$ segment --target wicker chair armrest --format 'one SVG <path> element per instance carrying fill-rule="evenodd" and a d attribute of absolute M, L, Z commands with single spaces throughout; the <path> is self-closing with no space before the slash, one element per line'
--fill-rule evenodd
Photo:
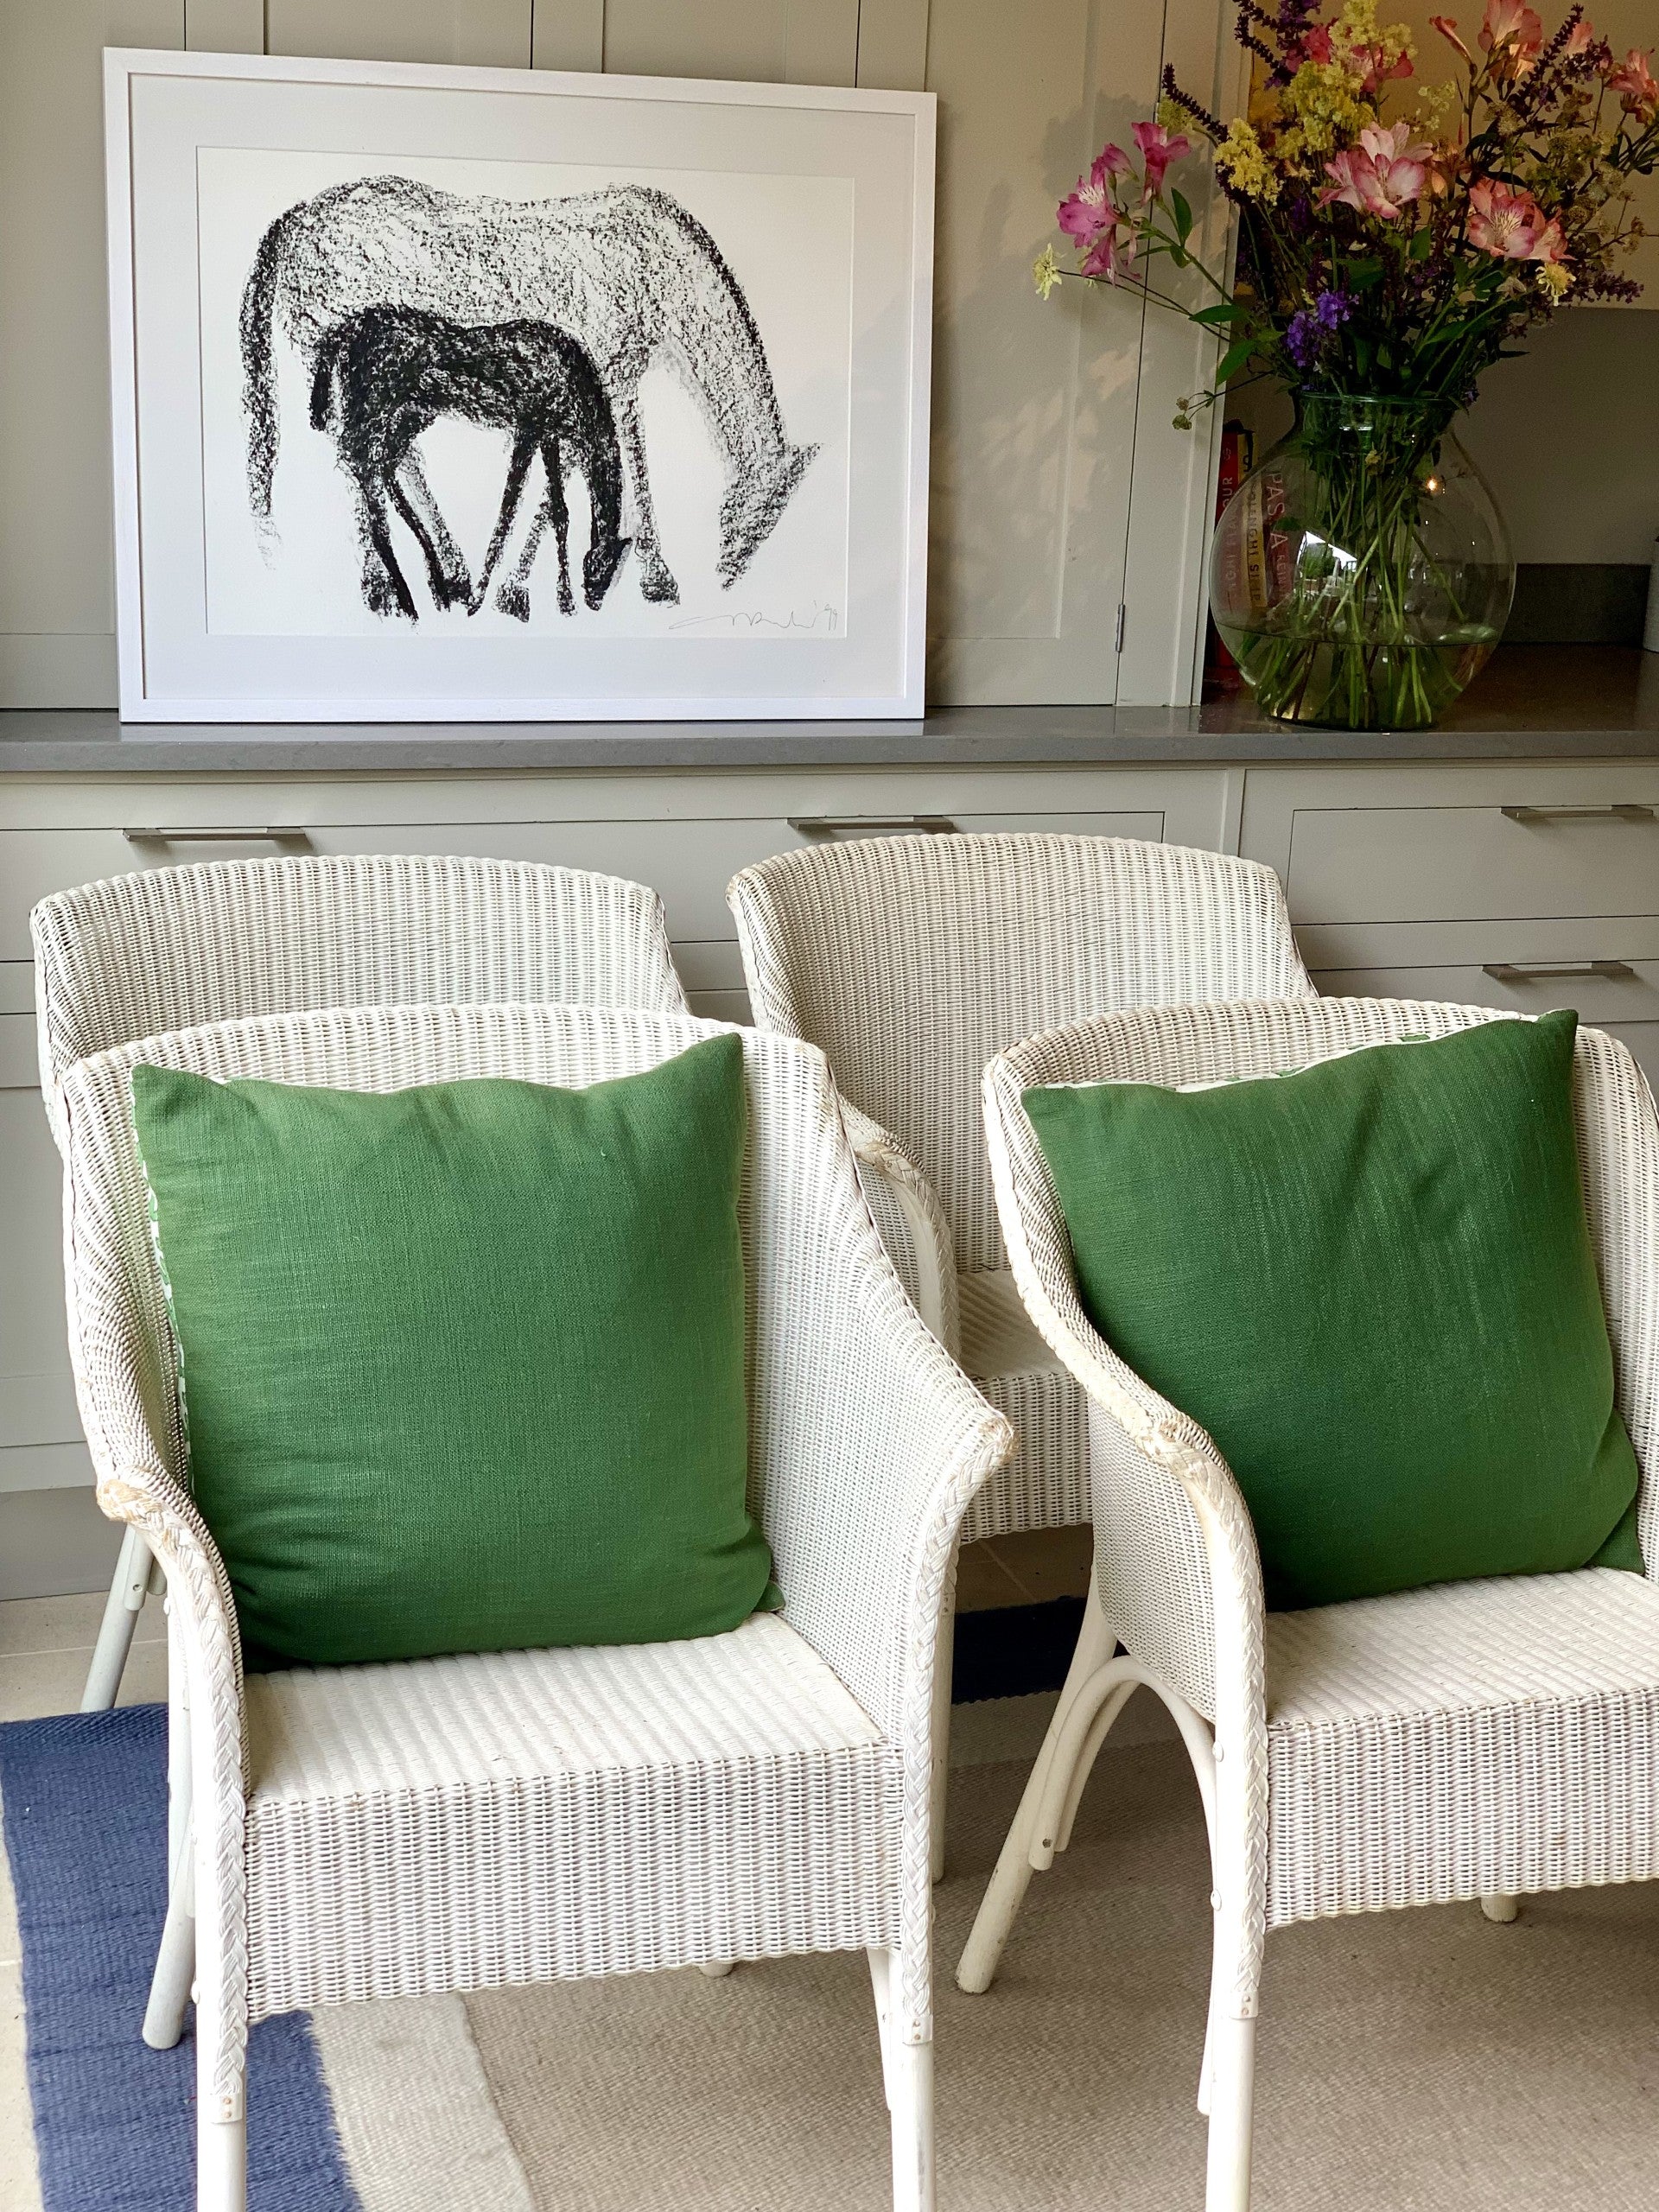
<path fill-rule="evenodd" d="M 813 1332 L 816 1353 L 791 1407 L 786 1431 L 771 1439 L 766 1482 L 766 1519 L 789 1618 L 832 1666 L 891 1740 L 926 1758 L 938 1624 L 963 1518 L 977 1491 L 1013 1453 L 1013 1427 L 976 1390 L 918 1317 L 866 1214 L 849 1206 L 846 1237 L 818 1253 L 813 1279 L 793 1283 L 801 1325 Z"/>
<path fill-rule="evenodd" d="M 1259 1556 L 1248 1508 L 1226 1460 L 1207 1433 L 1124 1363 L 1094 1327 L 1078 1300 L 1063 1217 L 1020 1096 L 1020 1085 L 999 1058 L 988 1066 L 984 1080 L 985 1116 L 997 1204 L 1017 1287 L 1040 1334 L 1083 1387 L 1090 1401 L 1090 1477 L 1094 1496 L 1097 1585 L 1105 1617 L 1130 1649 L 1214 1722 L 1256 1732 L 1262 1726 L 1264 1605 Z"/>
<path fill-rule="evenodd" d="M 981 1486 L 1013 1455 L 1014 1431 L 955 1364 L 909 1300 L 849 1173 L 839 1221 L 788 1282 L 793 1327 L 810 1333 L 812 1357 L 798 1363 L 789 1402 L 773 1418 L 766 1447 L 765 1517 L 788 1620 L 842 1679 L 899 1753 L 901 1960 L 894 2000 L 903 2040 L 925 2039 L 931 2018 L 930 1952 L 934 1687 L 963 1518 Z"/>
<path fill-rule="evenodd" d="M 936 1192 L 893 1135 L 843 1097 L 842 1117 L 857 1166 L 860 1181 L 882 1240 L 906 1290 L 925 1324 L 954 1356 L 961 1344 L 957 1281 L 953 1240 Z"/>

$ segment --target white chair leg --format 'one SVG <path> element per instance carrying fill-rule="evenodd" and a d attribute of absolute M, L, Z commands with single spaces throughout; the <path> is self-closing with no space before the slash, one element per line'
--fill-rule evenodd
<path fill-rule="evenodd" d="M 232 2122 L 201 2118 L 198 2129 L 197 2212 L 246 2212 L 246 2114 Z"/>
<path fill-rule="evenodd" d="M 170 1599 L 168 1603 L 168 1859 L 169 1868 L 175 1865 L 188 1822 L 189 1802 L 189 1706 L 183 1642 L 176 1611 Z"/>
<path fill-rule="evenodd" d="M 891 2044 L 892 2020 L 889 1997 L 889 1978 L 893 1964 L 893 1955 L 884 1948 L 872 1948 L 867 1952 L 875 2007 L 885 2101 L 891 2111 L 893 2094 Z"/>
<path fill-rule="evenodd" d="M 1211 2107 L 1209 2125 L 1205 2212 L 1248 2212 L 1250 2200 L 1255 2021 L 1217 2012 L 1211 2022 L 1209 2053 Z"/>
<path fill-rule="evenodd" d="M 144 2042 L 154 2050 L 173 2049 L 180 2038 L 195 1974 L 194 1854 L 190 1814 L 190 1771 L 187 1758 L 175 1760 L 172 1754 L 186 1734 L 183 1716 L 170 1712 L 169 1882 L 167 1911 L 142 2031 Z"/>
<path fill-rule="evenodd" d="M 894 2212 L 934 2212 L 936 2202 L 934 2165 L 933 2050 L 931 2042 L 921 2044 L 897 2043 L 893 2046 L 893 2092 L 890 2106 Z"/>
<path fill-rule="evenodd" d="M 1070 1820 L 1065 1816 L 1074 1775 L 1068 1761 L 1067 1789 L 1050 1827 L 1044 1825 L 1045 1809 L 1053 1796 L 1055 1760 L 1079 1695 L 1112 1658 L 1116 1641 L 1099 1613 L 1092 1580 L 1079 1639 L 1065 1684 L 957 1969 L 957 1984 L 966 1993 L 982 1993 L 989 1987 L 1033 1873 L 1051 1865 L 1054 1851 L 1069 1840 Z M 1103 1729 L 1086 1746 L 1090 1760 L 1103 1739 Z"/>
<path fill-rule="evenodd" d="M 110 1590 L 81 1700 L 82 1712 L 106 1711 L 114 1707 L 138 1618 L 149 1591 L 152 1569 L 152 1555 L 140 1534 L 130 1525 L 124 1532 L 116 1572 Z"/>
<path fill-rule="evenodd" d="M 954 1553 L 946 1578 L 935 1659 L 931 1735 L 932 1769 L 931 1795 L 931 1874 L 936 1884 L 944 1872 L 945 1836 L 952 1703 L 957 1560 Z"/>
<path fill-rule="evenodd" d="M 868 1953 L 882 2061 L 884 2090 L 890 2114 L 894 2212 L 935 2212 L 932 2044 L 906 2044 L 898 2037 L 891 2002 L 890 1982 L 898 1965 L 895 1955 L 884 1948 L 871 1948 Z"/>
<path fill-rule="evenodd" d="M 214 2077 L 220 2030 L 223 1976 L 217 1962 L 208 1961 L 198 1983 L 196 2031 L 197 2050 L 197 2212 L 246 2212 L 246 2145 L 245 2046 L 243 2050 L 239 2072 L 229 2094 L 223 2094 Z"/>
<path fill-rule="evenodd" d="M 715 1979 L 724 1978 L 732 1973 L 734 1961 L 729 1960 L 711 1960 L 697 1962 L 697 1971 L 706 1978 Z"/>
<path fill-rule="evenodd" d="M 1492 1894 L 1482 1896 L 1480 1899 L 1481 1910 L 1488 1921 L 1498 1924 L 1512 1923 L 1518 1916 L 1519 1899 L 1515 1895 Z"/>
<path fill-rule="evenodd" d="M 145 2044 L 156 2050 L 173 2049 L 180 2040 L 195 1972 L 195 1927 L 193 1891 L 193 1873 L 188 1841 L 182 1863 L 176 1866 L 170 1889 L 167 1913 L 142 2030 Z"/>

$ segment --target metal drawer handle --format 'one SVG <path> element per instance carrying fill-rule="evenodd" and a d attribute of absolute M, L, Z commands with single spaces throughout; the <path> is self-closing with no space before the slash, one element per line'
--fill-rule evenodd
<path fill-rule="evenodd" d="M 949 817 L 935 815 L 912 815 L 885 817 L 787 817 L 788 826 L 801 836 L 817 840 L 829 840 L 843 832 L 861 835 L 886 830 L 912 830 L 931 835 L 955 834 L 957 825 Z"/>
<path fill-rule="evenodd" d="M 1612 959 L 1522 965 L 1501 962 L 1483 963 L 1483 972 L 1493 979 L 1506 983 L 1565 978 L 1631 978 L 1636 972 L 1630 963 L 1621 960 Z"/>
<path fill-rule="evenodd" d="M 1652 821 L 1656 812 L 1651 805 L 1631 803 L 1616 803 L 1604 806 L 1592 805 L 1539 806 L 1535 805 L 1503 805 L 1500 810 L 1505 817 L 1522 823 L 1565 818 L 1592 818 L 1633 822 Z"/>
<path fill-rule="evenodd" d="M 303 826 L 128 826 L 121 833 L 129 843 L 237 842 L 267 842 L 278 844 L 308 842 L 309 833 Z"/>

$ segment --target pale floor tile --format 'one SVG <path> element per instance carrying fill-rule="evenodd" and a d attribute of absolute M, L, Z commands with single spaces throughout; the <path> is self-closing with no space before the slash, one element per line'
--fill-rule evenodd
<path fill-rule="evenodd" d="M 959 1555 L 956 1603 L 959 1611 L 978 1611 L 1020 1605 L 1027 1602 L 1024 1592 L 1001 1561 L 995 1540 L 985 1540 L 963 1546 Z"/>
<path fill-rule="evenodd" d="M 12 1655 L 77 1650 L 91 1655 L 105 1605 L 105 1592 L 85 1595 L 14 1599 L 0 1603 L 0 1659 Z M 152 1598 L 139 1614 L 135 1642 L 165 1640 L 167 1621 L 162 1601 Z"/>
<path fill-rule="evenodd" d="M 35 1719 L 79 1710 L 90 1655 L 89 1648 L 18 1654 L 0 1658 L 0 1722 Z M 166 1694 L 167 1651 L 165 1642 L 152 1637 L 134 1645 L 124 1675 L 118 1702 L 122 1706 L 164 1700 Z"/>
<path fill-rule="evenodd" d="M 990 1540 L 998 1562 L 1021 1592 L 1020 1603 L 1040 1603 L 1065 1597 L 1080 1597 L 1087 1592 L 1093 1557 L 1093 1531 L 1089 1526 L 1016 1532 Z"/>
<path fill-rule="evenodd" d="M 41 2212 L 41 2198 L 34 2145 L 33 2123 L 27 2084 L 21 1965 L 12 1961 L 0 1966 L 0 2212 Z"/>

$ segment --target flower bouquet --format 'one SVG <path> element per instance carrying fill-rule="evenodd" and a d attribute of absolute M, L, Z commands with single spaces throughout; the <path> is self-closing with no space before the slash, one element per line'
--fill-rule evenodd
<path fill-rule="evenodd" d="M 1377 22 L 1377 0 L 1350 0 L 1328 21 L 1313 0 L 1284 0 L 1275 14 L 1245 0 L 1236 34 L 1253 60 L 1249 112 L 1224 122 L 1188 96 L 1167 70 L 1156 118 L 1133 125 L 1133 152 L 1109 144 L 1057 212 L 1078 265 L 1064 270 L 1052 245 L 1035 265 L 1042 296 L 1066 277 L 1130 287 L 1225 338 L 1213 388 L 1179 403 L 1179 429 L 1231 382 L 1268 377 L 1288 385 L 1298 405 L 1295 429 L 1243 486 L 1218 524 L 1211 559 L 1211 602 L 1219 632 L 1268 713 L 1346 728 L 1428 724 L 1482 666 L 1506 620 L 1514 575 L 1501 517 L 1450 427 L 1484 372 L 1567 302 L 1634 298 L 1639 289 L 1618 266 L 1640 235 L 1630 182 L 1659 166 L 1659 86 L 1641 51 L 1618 57 L 1574 6 L 1551 36 L 1523 0 L 1491 0 L 1468 41 L 1450 16 L 1433 16 L 1451 79 L 1422 86 L 1408 29 Z M 1201 147 L 1238 215 L 1236 276 L 1207 265 L 1194 246 L 1195 215 L 1174 176 Z M 1185 306 L 1152 281 L 1159 257 L 1207 289 L 1204 304 Z"/>

